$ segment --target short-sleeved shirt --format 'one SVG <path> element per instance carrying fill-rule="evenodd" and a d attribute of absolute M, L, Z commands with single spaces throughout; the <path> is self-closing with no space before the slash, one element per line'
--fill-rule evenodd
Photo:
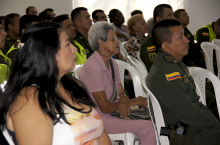
<path fill-rule="evenodd" d="M 87 59 L 90 57 L 93 52 L 93 51 L 90 46 L 88 41 L 79 31 L 75 30 L 76 32 L 76 37 L 73 39 L 76 41 L 85 49 L 86 53 Z"/>
<path fill-rule="evenodd" d="M 141 44 L 144 38 L 141 38 L 137 35 L 133 36 L 131 36 L 127 42 L 127 46 L 126 51 L 127 49 L 128 54 L 136 58 L 137 58 L 137 55 L 140 50 Z"/>
<path fill-rule="evenodd" d="M 90 57 L 85 63 L 82 68 L 79 75 L 80 80 L 84 83 L 86 87 L 91 98 L 93 99 L 97 106 L 96 109 L 98 113 L 102 116 L 110 116 L 110 114 L 103 114 L 99 108 L 92 94 L 92 93 L 101 91 L 105 91 L 105 93 L 108 101 L 110 99 L 113 93 L 114 83 L 113 84 L 112 73 L 111 68 L 109 62 L 108 65 L 109 65 L 107 69 L 107 67 L 104 62 L 104 61 L 100 55 L 97 51 L 94 51 L 94 52 Z M 121 83 L 121 79 L 120 81 L 118 66 L 115 60 L 111 58 L 113 63 L 113 69 L 114 67 L 116 85 L 117 93 L 117 97 L 115 101 L 116 102 L 118 102 L 120 98 L 118 94 L 119 90 L 119 83 Z"/>

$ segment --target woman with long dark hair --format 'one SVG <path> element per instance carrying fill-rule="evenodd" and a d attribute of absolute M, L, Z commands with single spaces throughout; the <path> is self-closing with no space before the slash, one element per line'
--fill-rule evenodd
<path fill-rule="evenodd" d="M 45 22 L 41 23 L 38 23 L 28 28 L 22 36 L 17 57 L 10 76 L 8 80 L 2 97 L 1 98 L 1 125 L 8 130 L 9 133 L 12 137 L 15 144 L 20 144 L 24 145 L 28 144 L 47 145 L 51 145 L 88 144 L 111 144 L 108 136 L 104 130 L 101 118 L 94 108 L 95 106 L 84 87 L 77 79 L 68 76 L 66 73 L 75 68 L 76 56 L 74 54 L 77 50 L 70 42 L 68 37 L 60 25 L 54 23 Z"/>

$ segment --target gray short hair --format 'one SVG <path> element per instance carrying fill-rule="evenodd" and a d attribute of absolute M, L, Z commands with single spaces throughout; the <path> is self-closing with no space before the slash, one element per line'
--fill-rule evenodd
<path fill-rule="evenodd" d="M 88 32 L 88 41 L 91 47 L 91 48 L 93 51 L 98 50 L 99 46 L 98 41 L 100 39 L 104 41 L 105 43 L 107 40 L 109 30 L 114 30 L 115 32 L 115 30 L 112 24 L 109 23 L 104 21 L 99 21 L 101 22 L 97 22 L 91 26 Z"/>

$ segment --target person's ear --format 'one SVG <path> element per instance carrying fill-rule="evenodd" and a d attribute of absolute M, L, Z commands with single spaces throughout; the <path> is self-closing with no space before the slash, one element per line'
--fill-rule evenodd
<path fill-rule="evenodd" d="M 156 23 L 162 20 L 162 18 L 160 17 L 156 17 Z"/>
<path fill-rule="evenodd" d="M 168 53 L 170 50 L 169 43 L 167 42 L 163 42 L 161 46 L 163 51 Z"/>
<path fill-rule="evenodd" d="M 24 33 L 26 29 L 22 29 L 22 35 Z"/>
<path fill-rule="evenodd" d="M 13 30 L 14 25 L 12 24 L 8 24 L 8 28 L 9 30 Z"/>
<path fill-rule="evenodd" d="M 137 26 L 135 24 L 134 26 L 133 24 L 132 29 L 136 31 L 137 30 Z"/>
<path fill-rule="evenodd" d="M 101 48 L 104 44 L 104 41 L 100 39 L 98 39 L 98 43 L 100 47 L 101 45 Z"/>
<path fill-rule="evenodd" d="M 81 26 L 81 22 L 79 20 L 75 20 L 75 24 L 78 26 Z"/>

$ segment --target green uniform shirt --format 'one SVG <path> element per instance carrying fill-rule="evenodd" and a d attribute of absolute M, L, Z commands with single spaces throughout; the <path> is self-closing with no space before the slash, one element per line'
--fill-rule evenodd
<path fill-rule="evenodd" d="M 13 44 L 15 45 L 12 45 L 12 46 L 8 51 L 6 55 L 7 57 L 11 59 L 13 65 L 16 59 L 18 49 L 18 45 L 20 41 L 20 39 L 16 39 L 18 40 Z"/>
<path fill-rule="evenodd" d="M 90 57 L 93 52 L 89 44 L 87 39 L 85 38 L 84 37 L 79 31 L 75 30 L 76 32 L 76 36 L 74 40 L 78 42 L 85 50 L 86 51 L 87 59 Z"/>
<path fill-rule="evenodd" d="M 8 34 L 6 37 L 6 42 L 4 48 L 4 50 L 2 52 L 6 55 L 8 51 L 14 44 L 17 40 L 13 40 Z"/>
<path fill-rule="evenodd" d="M 157 99 L 160 105 L 162 110 L 165 123 L 166 126 L 172 124 L 174 124 L 180 121 L 190 126 L 186 129 L 186 134 L 194 141 L 196 145 L 215 145 L 220 144 L 220 123 L 212 113 L 209 109 L 200 102 L 199 101 L 199 97 L 196 92 L 196 88 L 193 79 L 192 79 L 186 66 L 181 62 L 179 62 L 173 57 L 167 53 L 159 51 L 150 72 L 149 73 L 147 79 L 147 85 L 149 89 L 150 89 Z"/>
<path fill-rule="evenodd" d="M 158 51 L 157 51 L 152 38 L 151 35 L 151 33 L 148 34 L 148 35 L 143 41 L 140 48 L 140 57 L 143 62 L 145 65 L 148 71 L 149 72 L 152 65 L 153 65 L 156 55 Z"/>

